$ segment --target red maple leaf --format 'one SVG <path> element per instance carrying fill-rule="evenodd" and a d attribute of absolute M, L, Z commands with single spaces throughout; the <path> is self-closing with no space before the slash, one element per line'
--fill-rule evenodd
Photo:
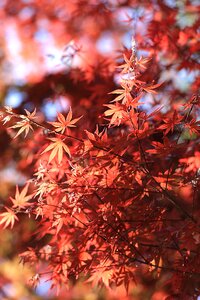
<path fill-rule="evenodd" d="M 76 123 L 82 118 L 82 116 L 78 118 L 74 119 L 72 119 L 72 111 L 70 106 L 70 109 L 66 117 L 64 117 L 64 115 L 60 113 L 58 113 L 58 122 L 48 122 L 56 128 L 55 131 L 60 133 L 63 134 L 67 128 L 72 127 L 76 127 L 75 124 Z"/>

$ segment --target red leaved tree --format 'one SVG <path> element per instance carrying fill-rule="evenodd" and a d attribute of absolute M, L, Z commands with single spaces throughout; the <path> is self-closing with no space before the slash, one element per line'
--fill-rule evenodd
<path fill-rule="evenodd" d="M 21 88 L 27 95 L 16 109 L 7 105 L 1 110 L 2 137 L 9 139 L 9 146 L 3 150 L 2 157 L 17 162 L 17 168 L 25 177 L 23 186 L 17 186 L 5 202 L 0 217 L 1 230 L 10 228 L 18 233 L 18 253 L 22 262 L 32 266 L 35 272 L 31 283 L 36 287 L 43 275 L 61 295 L 66 295 L 66 289 L 79 282 L 107 288 L 113 296 L 124 288 L 129 300 L 136 284 L 151 290 L 147 297 L 154 299 L 196 299 L 199 294 L 200 274 L 200 240 L 199 201 L 200 157 L 199 138 L 200 128 L 199 113 L 200 101 L 198 93 L 199 86 L 198 69 L 198 7 L 193 0 L 175 4 L 168 1 L 79 1 L 66 4 L 62 1 L 42 7 L 47 1 L 33 2 L 30 24 L 33 32 L 41 13 L 49 17 L 48 27 L 66 25 L 69 42 L 61 58 L 65 70 L 35 80 L 31 76 L 32 85 Z M 119 51 L 102 54 L 100 50 L 109 39 L 100 40 L 107 30 L 118 48 L 124 34 L 129 32 L 128 45 Z M 62 100 L 62 108 L 54 120 L 49 120 L 44 108 L 48 101 L 56 102 L 58 98 Z M 12 0 L 3 7 L 6 16 L 14 12 L 16 20 L 29 4 L 13 5 Z M 20 241 L 20 232 L 29 236 Z M 142 299 L 142 293 L 137 295 L 132 299 Z M 29 229 L 25 224 L 32 224 Z"/>

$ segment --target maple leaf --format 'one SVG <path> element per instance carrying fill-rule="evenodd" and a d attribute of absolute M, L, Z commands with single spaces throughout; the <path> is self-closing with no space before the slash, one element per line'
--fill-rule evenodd
<path fill-rule="evenodd" d="M 60 164 L 63 158 L 63 151 L 64 151 L 70 156 L 71 156 L 70 151 L 66 144 L 61 139 L 57 138 L 49 138 L 53 143 L 50 144 L 42 153 L 42 154 L 47 152 L 50 151 L 51 151 L 51 153 L 49 157 L 48 162 L 50 163 L 57 155 L 58 159 L 59 164 Z"/>
<path fill-rule="evenodd" d="M 163 142 L 163 144 L 159 142 L 155 141 L 154 141 L 151 143 L 154 148 L 155 149 L 149 149 L 145 151 L 152 154 L 160 154 L 158 155 L 163 154 L 161 155 L 167 154 L 175 148 L 173 147 L 177 147 L 176 146 L 175 142 L 170 143 L 169 139 L 166 137 L 164 137 Z"/>
<path fill-rule="evenodd" d="M 194 154 L 194 156 L 186 157 L 188 158 L 182 158 L 178 160 L 180 161 L 178 162 L 183 163 L 187 165 L 187 168 L 185 170 L 186 173 L 193 171 L 193 172 L 197 171 L 200 167 L 200 153 L 199 151 L 195 151 Z"/>
<path fill-rule="evenodd" d="M 16 134 L 14 138 L 15 138 L 24 132 L 25 132 L 25 138 L 29 132 L 30 129 L 33 130 L 33 127 L 31 125 L 29 120 L 21 120 L 23 121 L 19 121 L 14 125 L 8 128 L 19 128 L 19 130 L 17 134 Z"/>
<path fill-rule="evenodd" d="M 109 93 L 110 94 L 116 94 L 120 95 L 118 96 L 113 100 L 112 99 L 111 103 L 114 102 L 120 101 L 126 97 L 126 95 L 127 91 L 123 89 L 119 89 L 115 90 Z"/>
<path fill-rule="evenodd" d="M 92 258 L 92 256 L 86 251 L 80 251 L 79 256 L 80 257 L 78 257 L 81 263 L 82 264 L 86 264 L 87 259 L 88 260 L 91 260 Z"/>
<path fill-rule="evenodd" d="M 16 124 L 8 128 L 19 128 L 19 130 L 17 134 L 16 134 L 14 138 L 15 138 L 24 132 L 25 132 L 25 138 L 31 129 L 32 130 L 33 130 L 33 126 L 32 128 L 30 121 L 31 120 L 35 119 L 36 109 L 34 109 L 34 111 L 32 113 L 25 109 L 26 115 L 19 115 L 19 116 L 22 120 L 17 122 Z M 8 121 L 8 119 L 7 119 L 3 121 L 5 122 L 4 123 Z"/>
<path fill-rule="evenodd" d="M 128 72 L 133 70 L 134 68 L 134 58 L 132 55 L 129 59 L 125 54 L 123 55 L 125 63 L 117 67 L 118 68 L 122 68 L 122 70 L 123 68 L 122 73 L 128 73 Z"/>
<path fill-rule="evenodd" d="M 118 123 L 116 124 L 119 126 L 126 113 L 126 111 L 125 111 L 123 106 L 118 104 L 118 102 L 116 105 L 110 104 L 106 104 L 103 106 L 107 106 L 109 109 L 104 112 L 105 116 L 112 116 L 111 120 L 110 121 L 110 125 Z"/>
<path fill-rule="evenodd" d="M 12 210 L 7 207 L 5 207 L 7 211 L 8 212 L 4 212 L 0 214 L 0 225 L 4 223 L 5 223 L 3 228 L 5 228 L 9 226 L 10 224 L 11 226 L 11 230 L 13 227 L 16 219 L 18 221 L 19 219 L 18 218 L 13 211 L 14 210 Z"/>
<path fill-rule="evenodd" d="M 100 269 L 96 269 L 95 271 L 89 279 L 88 282 L 92 282 L 93 287 L 94 286 L 98 285 L 101 281 L 105 284 L 106 287 L 109 287 L 109 280 L 112 278 L 113 274 L 114 271 L 111 269 L 99 268 Z"/>
<path fill-rule="evenodd" d="M 20 259 L 20 263 L 21 261 L 23 265 L 25 263 L 29 261 L 30 261 L 35 263 L 37 260 L 37 256 L 33 248 L 30 247 L 29 246 L 27 251 L 25 251 L 19 255 Z"/>
<path fill-rule="evenodd" d="M 62 228 L 64 223 L 64 220 L 60 217 L 58 218 L 52 223 L 52 227 L 54 228 L 55 226 L 56 230 L 56 235 L 58 235 L 58 234 Z"/>
<path fill-rule="evenodd" d="M 148 93 L 156 94 L 158 93 L 154 90 L 157 88 L 163 84 L 164 83 L 162 83 L 153 85 L 143 86 L 142 89 Z"/>
<path fill-rule="evenodd" d="M 60 113 L 59 112 L 57 116 L 58 118 L 58 122 L 47 122 L 49 123 L 55 127 L 56 127 L 55 131 L 60 133 L 63 134 L 68 127 L 77 127 L 74 124 L 78 122 L 82 117 L 82 116 L 78 118 L 74 119 L 72 119 L 72 111 L 70 106 L 70 109 L 66 117 L 66 118 Z"/>
<path fill-rule="evenodd" d="M 190 122 L 185 124 L 185 127 L 190 131 L 188 132 L 192 135 L 193 134 L 199 134 L 200 132 L 200 121 L 195 121 L 193 118 Z"/>
<path fill-rule="evenodd" d="M 126 104 L 127 106 L 131 106 L 130 105 L 135 107 L 140 105 L 143 103 L 138 103 L 138 101 L 141 97 L 142 94 L 134 98 L 132 97 L 131 92 L 133 88 L 133 84 L 129 82 L 122 82 L 121 85 L 123 89 L 119 89 L 115 90 L 108 94 L 118 94 L 118 95 L 115 99 L 110 102 L 117 102 L 122 100 L 122 104 Z"/>
<path fill-rule="evenodd" d="M 118 175 L 119 172 L 118 165 L 115 165 L 110 168 L 105 168 L 105 179 L 104 177 L 101 183 L 104 185 L 109 187 L 110 186 L 111 186 Z"/>
<path fill-rule="evenodd" d="M 198 95 L 192 95 L 192 96 L 188 102 L 187 102 L 183 105 L 184 109 L 185 110 L 189 108 L 189 109 L 194 105 L 195 105 L 199 106 L 200 104 L 200 96 Z"/>
<path fill-rule="evenodd" d="M 173 179 L 171 178 L 167 178 L 169 177 L 168 174 L 168 169 L 164 174 L 160 172 L 157 174 L 160 176 L 153 176 L 154 179 L 159 183 L 162 188 L 166 188 L 167 185 L 168 190 L 171 190 L 172 188 L 170 184 L 171 181 L 172 183 Z"/>
<path fill-rule="evenodd" d="M 24 109 L 26 113 L 27 116 L 20 115 L 22 119 L 23 118 L 27 118 L 27 117 L 32 120 L 36 118 L 35 114 L 36 116 L 36 107 L 32 113 L 25 109 Z"/>
<path fill-rule="evenodd" d="M 26 194 L 27 194 L 29 184 L 26 184 L 24 188 L 22 190 L 20 194 L 19 189 L 17 185 L 16 188 L 15 198 L 10 197 L 10 199 L 11 199 L 13 203 L 13 207 L 15 208 L 16 207 L 23 208 L 31 205 L 32 204 L 27 202 L 32 198 L 32 195 L 27 196 Z"/>
<path fill-rule="evenodd" d="M 7 122 L 9 122 L 13 116 L 11 115 L 7 115 L 4 117 L 2 113 L 1 117 L 2 115 L 2 120 L 1 120 L 3 123 L 4 126 Z"/>
<path fill-rule="evenodd" d="M 146 65 L 151 59 L 152 58 L 146 58 L 140 57 L 138 60 L 136 57 L 136 65 L 137 65 L 142 69 L 146 69 L 147 68 Z"/>
<path fill-rule="evenodd" d="M 183 118 L 183 117 L 178 115 L 176 110 L 175 110 L 172 117 L 171 118 L 169 117 L 163 119 L 163 120 L 165 124 L 162 125 L 157 128 L 161 130 L 166 129 L 164 134 L 167 135 L 170 131 L 173 132 L 174 130 L 175 125 L 180 124 L 180 123 Z"/>

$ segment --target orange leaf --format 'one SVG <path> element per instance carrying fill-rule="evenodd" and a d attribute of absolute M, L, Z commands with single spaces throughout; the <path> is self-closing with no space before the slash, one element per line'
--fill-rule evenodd
<path fill-rule="evenodd" d="M 125 111 L 123 106 L 121 105 L 120 105 L 107 104 L 103 106 L 107 106 L 109 109 L 104 112 L 105 116 L 112 116 L 110 121 L 110 125 L 115 124 L 117 124 L 119 126 L 126 113 L 126 111 Z"/>
<path fill-rule="evenodd" d="M 7 211 L 8 212 L 4 212 L 0 214 L 0 225 L 4 223 L 5 223 L 3 228 L 5 228 L 9 226 L 10 225 L 11 225 L 11 229 L 13 228 L 15 220 L 19 221 L 17 220 L 20 220 L 18 218 L 12 210 L 7 207 L 5 207 Z"/>
<path fill-rule="evenodd" d="M 152 85 L 151 85 L 143 87 L 143 91 L 144 90 L 148 93 L 158 94 L 157 93 L 157 92 L 153 90 L 155 89 L 162 85 L 164 83 L 162 82 L 163 83 Z"/>
<path fill-rule="evenodd" d="M 28 120 L 23 120 L 18 122 L 14 125 L 9 128 L 19 128 L 19 130 L 17 134 L 16 134 L 14 138 L 15 138 L 21 134 L 21 133 L 25 132 L 25 137 L 26 137 L 30 129 L 33 130 L 32 126 L 31 125 L 29 120 L 27 119 Z"/>
<path fill-rule="evenodd" d="M 48 162 L 50 163 L 57 155 L 58 161 L 60 164 L 63 158 L 63 151 L 64 151 L 70 156 L 71 156 L 70 151 L 66 144 L 61 139 L 57 138 L 49 138 L 53 143 L 50 144 L 42 153 L 42 154 L 47 152 L 50 151 L 51 151 Z"/>
<path fill-rule="evenodd" d="M 60 133 L 63 134 L 68 127 L 77 127 L 74 124 L 79 121 L 82 116 L 78 118 L 72 120 L 72 112 L 71 107 L 70 109 L 67 116 L 66 115 L 66 119 L 63 115 L 64 114 L 58 113 L 58 122 L 47 122 L 49 123 L 55 127 L 56 127 L 55 131 Z"/>
<path fill-rule="evenodd" d="M 103 268 L 101 269 L 96 269 L 96 270 L 89 279 L 88 282 L 92 282 L 93 287 L 94 286 L 98 285 L 101 281 L 105 284 L 106 287 L 109 287 L 109 281 L 112 277 L 113 273 L 113 270 L 111 269 L 107 270 Z"/>
<path fill-rule="evenodd" d="M 28 188 L 28 183 L 22 190 L 20 194 L 19 189 L 17 185 L 16 188 L 15 198 L 10 197 L 10 199 L 11 199 L 13 203 L 13 207 L 16 207 L 23 208 L 27 206 L 30 206 L 31 204 L 26 202 L 29 201 L 32 197 L 32 195 L 26 196 Z"/>

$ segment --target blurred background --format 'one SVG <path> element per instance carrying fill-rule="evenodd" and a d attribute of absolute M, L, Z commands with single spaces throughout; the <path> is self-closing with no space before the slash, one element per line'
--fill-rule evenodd
<path fill-rule="evenodd" d="M 138 56 L 152 57 L 149 67 L 151 71 L 143 74 L 143 79 L 150 81 L 165 82 L 161 92 L 162 97 L 158 95 L 156 100 L 150 95 L 146 96 L 144 109 L 151 110 L 152 106 L 162 103 L 175 107 L 176 103 L 188 98 L 199 89 L 198 71 L 199 67 L 199 12 L 198 1 L 146 0 L 37 0 L 0 0 L 0 105 L 12 106 L 17 113 L 22 113 L 24 108 L 30 111 L 36 107 L 40 115 L 41 120 L 53 120 L 58 112 L 67 112 L 71 105 L 75 114 L 84 115 L 84 119 L 80 123 L 81 128 L 93 130 L 96 123 L 103 123 L 102 114 L 103 110 L 102 105 L 111 99 L 108 93 L 117 87 L 118 78 L 117 63 L 122 62 L 123 52 L 128 52 L 131 47 L 131 38 L 135 38 Z M 31 268 L 19 264 L 18 254 L 31 245 L 34 228 L 34 222 L 25 217 L 14 231 L 0 229 L 0 299 L 18 299 L 22 300 L 37 299 L 83 299 L 87 300 L 106 299 L 164 299 L 165 292 L 159 289 L 159 280 L 143 280 L 133 287 L 129 297 L 122 294 L 115 294 L 93 289 L 89 286 L 80 285 L 71 288 L 69 292 L 63 291 L 58 298 L 55 290 L 48 291 L 51 283 L 43 280 L 36 289 L 31 287 L 29 280 L 33 274 Z M 9 201 L 9 197 L 15 190 L 15 184 L 22 185 L 32 172 L 32 158 L 26 153 L 31 146 L 24 141 L 20 153 L 12 139 L 1 123 L 0 128 L 0 208 Z"/>

